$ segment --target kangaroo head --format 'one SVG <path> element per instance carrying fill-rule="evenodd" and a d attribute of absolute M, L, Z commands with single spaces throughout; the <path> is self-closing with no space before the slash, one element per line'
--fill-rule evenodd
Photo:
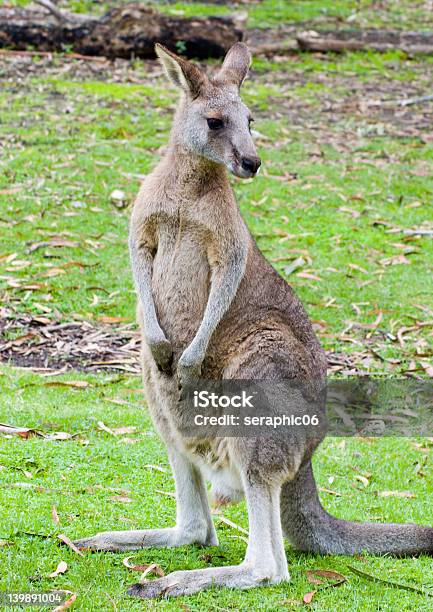
<path fill-rule="evenodd" d="M 198 155 L 225 166 L 235 175 L 241 178 L 249 178 L 255 175 L 260 167 L 261 161 L 257 154 L 250 132 L 251 114 L 240 98 L 240 88 L 248 72 L 251 62 L 251 54 L 244 43 L 236 43 L 228 52 L 220 69 L 213 78 L 209 78 L 194 64 L 176 55 L 159 44 L 156 45 L 156 52 L 164 67 L 170 80 L 183 91 L 183 99 L 177 113 L 173 129 L 176 141 L 188 150 Z"/>

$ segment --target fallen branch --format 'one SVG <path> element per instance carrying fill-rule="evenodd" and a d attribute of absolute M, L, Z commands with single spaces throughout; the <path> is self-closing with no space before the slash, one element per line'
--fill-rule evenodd
<path fill-rule="evenodd" d="M 391 108 L 396 106 L 400 106 L 405 107 L 411 105 L 418 104 L 426 102 L 433 100 L 433 95 L 430 94 L 421 96 L 409 98 L 403 98 L 395 100 L 370 100 L 365 103 L 369 107 L 387 107 Z"/>
<path fill-rule="evenodd" d="M 296 37 L 299 48 L 303 51 L 326 52 L 364 51 L 369 50 L 381 52 L 392 50 L 400 50 L 410 54 L 433 54 L 433 32 L 408 32 L 393 30 L 368 29 L 366 30 L 311 31 L 299 33 Z"/>
<path fill-rule="evenodd" d="M 403 233 L 404 235 L 411 236 L 433 236 L 433 229 L 422 229 L 424 228 L 412 229 L 394 228 L 392 229 L 387 231 L 386 233 Z"/>
<path fill-rule="evenodd" d="M 433 100 L 433 94 L 429 95 L 427 95 L 416 97 L 404 99 L 397 101 L 397 105 L 398 104 L 402 106 L 405 106 L 422 103 Z"/>
<path fill-rule="evenodd" d="M 245 14 L 220 17 L 185 18 L 161 14 L 147 6 L 131 4 L 112 9 L 99 18 L 88 15 L 75 14 L 60 10 L 51 0 L 36 0 L 45 10 L 11 7 L 0 8 L 0 47 L 17 50 L 26 50 L 30 47 L 41 52 L 59 52 L 70 49 L 75 53 L 85 56 L 130 57 L 155 58 L 154 45 L 158 42 L 188 57 L 205 58 L 223 56 L 234 43 L 242 39 L 246 18 Z"/>
<path fill-rule="evenodd" d="M 380 578 L 376 576 L 372 575 L 360 570 L 354 566 L 348 565 L 347 568 L 353 573 L 367 580 L 377 583 L 386 585 L 395 588 L 401 589 L 420 594 L 426 596 L 431 597 L 433 596 L 433 592 L 425 590 L 424 588 L 415 587 L 410 585 L 403 584 L 388 580 Z"/>
<path fill-rule="evenodd" d="M 54 57 L 56 53 L 49 51 L 32 51 L 18 50 L 0 49 L 0 55 L 8 56 L 37 57 Z M 73 59 L 85 61 L 92 61 L 96 62 L 105 63 L 108 61 L 106 57 L 102 56 L 89 56 L 83 55 L 76 53 L 61 54 L 62 59 Z"/>
<path fill-rule="evenodd" d="M 36 4 L 38 4 L 43 7 L 47 9 L 58 21 L 62 23 L 66 21 L 74 21 L 73 15 L 65 11 L 61 11 L 56 5 L 49 0 L 34 0 Z M 78 15 L 75 16 L 78 17 Z"/>
<path fill-rule="evenodd" d="M 295 38 L 290 38 L 280 41 L 272 42 L 254 43 L 254 39 L 252 38 L 249 44 L 250 49 L 253 55 L 263 55 L 267 56 L 282 55 L 295 52 L 299 50 L 298 44 Z"/>

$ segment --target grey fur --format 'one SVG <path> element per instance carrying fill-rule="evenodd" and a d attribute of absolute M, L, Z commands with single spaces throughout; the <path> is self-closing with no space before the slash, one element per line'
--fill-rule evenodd
<path fill-rule="evenodd" d="M 346 554 L 364 551 L 409 554 L 433 551 L 433 528 L 410 525 L 363 525 L 342 521 L 329 515 L 321 506 L 311 468 L 311 458 L 322 437 L 312 431 L 296 431 L 285 441 L 268 438 L 183 438 L 179 426 L 179 387 L 200 374 L 207 379 L 255 379 L 307 381 L 313 397 L 321 391 L 326 375 L 326 360 L 304 308 L 287 284 L 261 255 L 239 212 L 225 169 L 240 177 L 251 176 L 241 168 L 241 157 L 257 155 L 248 127 L 249 112 L 240 99 L 238 90 L 251 60 L 246 46 L 239 43 L 230 51 L 221 71 L 210 80 L 198 68 L 159 46 L 157 50 L 171 80 L 184 91 L 173 126 L 169 150 L 143 184 L 133 210 L 129 243 L 133 272 L 139 300 L 138 316 L 143 336 L 142 360 L 143 378 L 149 410 L 168 451 L 176 482 L 177 511 L 176 526 L 169 529 L 107 532 L 76 542 L 82 548 L 122 551 L 151 546 L 175 546 L 190 543 L 217 545 L 203 479 L 212 482 L 212 492 L 217 504 L 237 500 L 245 493 L 249 519 L 249 540 L 245 560 L 241 565 L 179 572 L 131 587 L 130 594 L 141 597 L 190 594 L 213 585 L 245 588 L 289 580 L 282 531 L 298 549 L 312 552 Z M 222 117 L 225 129 L 213 134 L 208 128 L 207 117 Z"/>

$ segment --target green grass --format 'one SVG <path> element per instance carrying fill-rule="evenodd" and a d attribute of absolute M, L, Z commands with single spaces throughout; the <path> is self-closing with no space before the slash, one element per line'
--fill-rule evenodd
<path fill-rule="evenodd" d="M 245 98 L 254 113 L 257 141 L 265 171 L 253 182 L 232 181 L 243 214 L 262 251 L 294 287 L 305 304 L 326 349 L 357 355 L 359 367 L 370 373 L 402 374 L 409 368 L 419 373 L 432 356 L 432 271 L 433 243 L 430 237 L 409 237 L 390 228 L 410 229 L 432 221 L 433 141 L 428 137 L 432 114 L 429 105 L 414 105 L 403 117 L 376 107 L 362 108 L 363 100 L 392 100 L 428 92 L 433 66 L 432 59 L 410 59 L 400 53 L 376 54 L 353 53 L 342 56 L 299 55 L 278 62 L 254 61 L 252 76 L 245 84 Z M 157 492 L 174 490 L 165 452 L 142 405 L 137 377 L 76 374 L 48 378 L 4 366 L 0 372 L 0 422 L 74 434 L 71 440 L 0 438 L 0 539 L 10 539 L 14 545 L 1 548 L 0 589 L 41 591 L 57 587 L 77 592 L 76 610 L 188 609 L 193 610 L 293 610 L 304 594 L 316 588 L 307 582 L 306 569 L 335 569 L 349 578 L 344 586 L 318 592 L 310 606 L 316 610 L 430 610 L 433 602 L 417 594 L 369 582 L 348 572 L 348 563 L 381 578 L 419 586 L 433 584 L 431 560 L 364 557 L 354 560 L 297 554 L 287 547 L 292 583 L 245 592 L 213 590 L 177 601 L 135 602 L 124 595 L 127 586 L 139 577 L 121 564 L 125 555 L 90 553 L 83 558 L 58 544 L 56 535 L 61 532 L 72 538 L 106 529 L 173 525 L 175 511 L 173 499 Z M 141 62 L 96 70 L 56 58 L 52 61 L 34 58 L 24 77 L 4 60 L 0 65 L 0 304 L 20 311 L 60 320 L 114 316 L 134 320 L 135 301 L 126 244 L 130 207 L 119 210 L 109 198 L 114 189 L 121 189 L 129 205 L 137 192 L 141 176 L 152 169 L 166 141 L 177 95 L 161 77 L 147 78 L 148 64 Z M 360 520 L 431 522 L 431 440 L 417 446 L 410 439 L 328 440 L 316 456 L 315 469 L 320 487 L 340 492 L 342 497 L 321 493 L 327 509 L 341 517 Z M 172 551 L 148 550 L 133 555 L 139 562 L 158 562 L 165 571 L 241 562 L 246 544 L 227 525 L 217 524 L 221 545 L 218 550 L 187 547 Z M 320 17 L 327 2 L 265 2 L 249 7 L 252 25 Z M 397 23 L 401 10 L 413 29 L 421 25 L 422 3 L 390 3 L 386 20 Z M 356 3 L 363 20 L 381 21 L 384 13 L 365 2 Z M 244 503 L 224 511 L 227 517 L 244 528 L 248 527 Z M 115 437 L 97 428 L 101 419 L 108 427 L 135 426 L 135 433 Z M 89 382 L 85 389 L 47 386 L 47 382 L 80 379 Z M 327 13 L 348 16 L 356 4 L 335 2 Z M 62 558 L 69 564 L 68 573 L 55 579 L 46 578 Z M 183 4 L 184 12 L 223 11 L 220 6 Z M 415 498 L 377 497 L 379 491 L 410 491 Z M 399 328 L 427 324 L 406 334 L 404 347 L 395 339 Z M 127 491 L 132 503 L 113 501 L 111 488 Z M 358 482 L 353 467 L 372 474 L 368 488 Z M 53 504 L 58 509 L 60 527 L 50 518 Z M 301 267 L 289 272 L 294 260 L 303 257 Z M 165 10 L 178 10 L 178 5 L 166 4 Z M 161 466 L 166 472 L 148 468 L 149 464 Z"/>
<path fill-rule="evenodd" d="M 138 2 L 173 15 L 186 17 L 223 15 L 238 12 L 248 12 L 248 26 L 254 28 L 271 27 L 289 23 L 313 22 L 319 26 L 380 27 L 410 28 L 421 30 L 428 30 L 431 19 L 428 2 L 424 0 L 387 0 L 379 3 L 374 0 L 336 0 L 332 3 L 321 0 L 265 0 L 232 6 L 219 3 L 189 1 L 177 2 L 162 0 Z M 64 0 L 62 6 L 74 12 L 96 14 L 126 3 L 122 0 L 103 0 L 95 7 L 93 0 Z M 12 0 L 12 5 L 27 6 L 31 0 Z"/>
<path fill-rule="evenodd" d="M 353 349 L 340 334 L 353 323 L 352 338 L 361 342 L 380 313 L 383 319 L 369 343 L 383 357 L 401 361 L 393 365 L 373 354 L 368 369 L 402 371 L 415 359 L 419 341 L 431 347 L 431 328 L 427 326 L 408 338 L 404 348 L 394 338 L 399 328 L 431 319 L 433 241 L 427 237 L 408 237 L 388 229 L 418 227 L 432 218 L 433 175 L 427 170 L 433 159 L 433 141 L 423 141 L 424 129 L 413 129 L 372 111 L 359 112 L 343 109 L 352 99 L 351 87 L 357 83 L 360 99 L 367 90 L 369 99 L 398 99 L 410 87 L 423 92 L 433 68 L 431 61 L 411 61 L 392 53 L 387 57 L 354 53 L 341 59 L 303 56 L 267 66 L 260 60 L 245 88 L 245 98 L 255 114 L 259 148 L 267 175 L 250 182 L 233 182 L 244 217 L 262 250 L 284 276 L 290 270 L 292 261 L 301 256 L 304 264 L 288 277 L 307 306 L 327 350 Z M 0 98 L 0 136 L 5 144 L 0 166 L 1 232 L 0 289 L 3 300 L 21 310 L 61 318 L 121 316 L 134 320 L 134 297 L 126 245 L 129 209 L 118 210 L 109 198 L 114 189 L 124 190 L 127 203 L 133 201 L 142 175 L 149 172 L 166 140 L 177 95 L 161 77 L 147 80 L 145 65 L 136 61 L 136 75 L 143 83 L 107 82 L 107 75 L 70 79 L 54 67 L 44 76 L 29 76 L 23 91 L 7 83 Z M 285 171 L 296 176 L 296 180 L 282 180 Z M 66 246 L 49 246 L 58 239 L 66 241 Z M 326 105 L 337 108 L 332 113 L 323 110 Z M 35 250 L 36 242 L 47 243 Z"/>
<path fill-rule="evenodd" d="M 338 589 L 326 589 L 316 595 L 313 609 L 319 610 L 385 610 L 431 609 L 431 599 L 394 588 L 371 583 L 350 573 L 347 564 L 383 579 L 419 586 L 432 584 L 433 576 L 430 558 L 398 559 L 362 556 L 356 559 L 314 556 L 297 553 L 286 547 L 292 583 L 240 593 L 229 589 L 207 591 L 197 595 L 169 601 L 138 602 L 124 596 L 127 586 L 138 579 L 139 574 L 125 568 L 121 561 L 129 554 L 87 553 L 82 558 L 58 542 L 57 534 L 65 534 L 72 539 L 102 530 L 172 526 L 175 516 L 175 500 L 160 493 L 174 490 L 164 447 L 159 440 L 143 407 L 140 395 L 131 391 L 139 387 L 139 380 L 130 377 L 75 375 L 45 378 L 17 370 L 3 368 L 0 372 L 2 391 L 0 420 L 49 432 L 64 431 L 76 436 L 67 441 L 51 441 L 35 437 L 24 440 L 16 437 L 0 440 L 0 475 L 2 486 L 0 516 L 0 539 L 12 541 L 12 546 L 0 548 L 1 566 L 0 589 L 9 591 L 67 589 L 77 593 L 76 610 L 111 610 L 116 603 L 118 610 L 160 609 L 179 610 L 186 604 L 189 610 L 256 610 L 293 609 L 289 601 L 301 600 L 304 594 L 315 588 L 306 579 L 306 569 L 329 569 L 343 573 L 349 581 Z M 315 471 L 320 486 L 337 491 L 341 497 L 323 493 L 323 502 L 331 512 L 347 519 L 428 522 L 431 518 L 433 476 L 426 465 L 420 475 L 417 465 L 428 457 L 432 447 L 427 443 L 419 449 L 409 439 L 389 439 L 383 440 L 328 439 L 316 456 Z M 152 549 L 134 553 L 134 561 L 144 563 L 157 562 L 165 572 L 241 562 L 246 547 L 238 532 L 216 520 L 220 548 L 183 547 L 175 550 Z M 248 528 L 245 507 L 242 503 L 224 510 L 224 515 L 243 528 Z M 137 427 L 135 432 L 115 437 L 97 428 L 100 420 L 111 429 L 126 426 Z M 53 387 L 46 384 L 59 380 L 88 382 L 87 388 Z M 378 491 L 411 491 L 417 498 L 377 497 Z M 67 562 L 69 571 L 57 578 L 47 578 L 61 559 Z M 369 487 L 365 488 L 357 480 L 353 467 L 371 474 Z M 57 508 L 60 525 L 53 523 L 52 506 Z M 133 500 L 129 503 L 112 500 L 118 494 Z M 163 472 L 148 466 L 158 466 Z"/>

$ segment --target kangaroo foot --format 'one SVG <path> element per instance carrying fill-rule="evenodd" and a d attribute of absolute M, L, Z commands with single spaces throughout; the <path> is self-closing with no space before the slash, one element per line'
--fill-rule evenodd
<path fill-rule="evenodd" d="M 142 530 L 102 532 L 90 537 L 77 540 L 73 543 L 81 550 L 98 550 L 118 552 L 136 550 L 151 547 L 173 547 L 196 543 L 207 545 L 218 545 L 216 538 L 208 538 L 206 532 L 202 530 L 196 532 L 190 531 L 181 531 L 175 527 L 174 528 Z"/>
<path fill-rule="evenodd" d="M 231 566 L 198 570 L 176 571 L 162 578 L 132 585 L 127 592 L 129 596 L 144 598 L 152 598 L 162 596 L 172 596 L 190 595 L 204 589 L 216 586 L 244 589 L 278 583 L 289 580 L 289 575 L 287 571 L 280 573 L 274 572 L 268 568 L 249 563 L 244 563 L 238 566 Z"/>

